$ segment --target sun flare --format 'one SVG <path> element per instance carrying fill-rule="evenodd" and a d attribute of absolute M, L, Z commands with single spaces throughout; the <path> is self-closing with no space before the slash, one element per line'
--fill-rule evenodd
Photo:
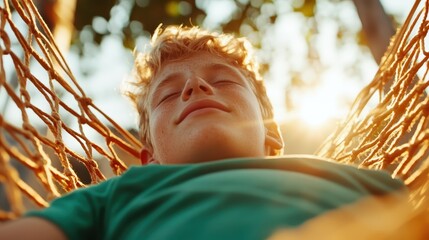
<path fill-rule="evenodd" d="M 344 96 L 342 96 L 343 92 L 337 87 L 328 84 L 311 89 L 303 89 L 299 91 L 299 93 L 293 95 L 291 100 L 293 101 L 294 106 L 293 110 L 288 114 L 291 114 L 301 122 L 310 127 L 320 127 L 334 120 L 344 117 L 347 111 L 347 105 L 344 101 Z"/>
<path fill-rule="evenodd" d="M 338 117 L 339 110 L 338 101 L 333 94 L 329 94 L 326 92 L 316 92 L 312 91 L 305 94 L 297 101 L 296 113 L 297 117 L 301 120 L 306 124 L 314 127 L 322 125 L 331 119 Z"/>

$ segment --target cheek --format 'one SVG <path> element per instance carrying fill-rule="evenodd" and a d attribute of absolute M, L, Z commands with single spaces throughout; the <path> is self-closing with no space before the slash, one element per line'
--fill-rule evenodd
<path fill-rule="evenodd" d="M 247 108 L 249 120 L 253 122 L 252 125 L 254 126 L 255 134 L 257 131 L 257 134 L 261 136 L 265 136 L 265 132 L 266 132 L 265 128 L 265 124 L 261 108 L 259 102 L 253 92 L 250 94 L 251 96 L 248 100 L 247 104 L 248 110 Z"/>
<path fill-rule="evenodd" d="M 165 134 L 166 128 L 169 124 L 169 120 L 173 118 L 172 117 L 168 115 L 168 111 L 157 111 L 152 114 L 150 118 L 149 125 L 153 143 L 154 146 L 158 145 L 160 141 L 162 141 L 163 137 Z"/>
<path fill-rule="evenodd" d="M 241 98 L 238 101 L 242 102 L 240 111 L 244 114 L 251 120 L 258 121 L 263 119 L 262 114 L 260 107 L 260 105 L 256 97 L 252 92 L 244 94 L 243 94 L 236 96 Z"/>

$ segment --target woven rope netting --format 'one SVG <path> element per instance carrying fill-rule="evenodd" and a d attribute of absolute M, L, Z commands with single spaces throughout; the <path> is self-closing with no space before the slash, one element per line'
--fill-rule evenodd
<path fill-rule="evenodd" d="M 120 160 L 117 154 L 124 154 L 137 159 L 141 146 L 139 141 L 100 110 L 86 95 L 75 79 L 54 41 L 52 36 L 32 1 L 23 1 L 13 0 L 3 2 L 0 11 L 0 56 L 0 97 L 8 97 L 8 109 L 0 115 L 0 174 L 1 188 L 0 197 L 5 199 L 0 212 L 0 219 L 11 219 L 20 215 L 29 207 L 47 207 L 49 201 L 65 192 L 84 186 L 76 173 L 72 163 L 84 164 L 91 179 L 91 183 L 96 183 L 105 179 L 110 173 L 118 175 L 127 169 L 127 165 Z M 109 172 L 102 172 L 98 162 L 108 162 L 110 166 Z M 77 150 L 64 143 L 65 139 L 77 146 Z"/>
<path fill-rule="evenodd" d="M 139 141 L 100 110 L 86 95 L 74 77 L 57 47 L 51 34 L 31 1 L 5 0 L 0 9 L 0 98 L 8 98 L 8 110 L 15 109 L 13 117 L 5 109 L 0 116 L 0 194 L 5 200 L 0 211 L 0 219 L 12 219 L 21 215 L 30 207 L 46 207 L 49 201 L 62 194 L 85 185 L 75 172 L 75 164 L 82 164 L 90 175 L 91 183 L 97 183 L 105 179 L 110 173 L 118 175 L 127 169 L 127 164 L 121 161 L 119 154 L 137 158 L 141 146 Z M 429 131 L 428 127 L 429 99 L 427 95 L 429 53 L 426 48 L 426 39 L 428 28 L 428 1 L 417 1 L 404 25 L 395 36 L 374 79 L 358 96 L 348 117 L 324 145 L 318 154 L 347 163 L 356 163 L 370 168 L 387 169 L 395 176 L 403 179 L 410 188 L 412 199 L 417 203 L 424 201 L 427 194 L 429 170 Z M 110 168 L 102 170 L 102 162 L 108 163 Z"/>
<path fill-rule="evenodd" d="M 425 202 L 429 191 L 429 103 L 428 91 L 429 79 L 428 73 L 429 69 L 429 41 L 428 37 L 429 23 L 428 15 L 429 1 L 421 1 L 417 0 L 414 5 L 405 22 L 393 38 L 387 51 L 372 82 L 362 89 L 352 106 L 348 116 L 321 148 L 318 154 L 345 163 L 351 163 L 374 169 L 385 169 L 391 172 L 394 177 L 403 179 L 411 191 L 411 198 L 417 203 Z"/>

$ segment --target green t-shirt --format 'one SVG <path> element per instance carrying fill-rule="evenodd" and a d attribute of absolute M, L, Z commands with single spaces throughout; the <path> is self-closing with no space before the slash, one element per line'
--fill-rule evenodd
<path fill-rule="evenodd" d="M 52 202 L 50 207 L 40 211 L 32 211 L 25 215 L 42 217 L 58 225 L 70 239 L 187 239 L 221 240 L 234 239 L 264 239 L 280 228 L 295 227 L 324 212 L 355 201 L 365 196 L 386 194 L 404 187 L 402 182 L 391 178 L 387 172 L 358 169 L 354 167 L 304 156 L 262 159 L 233 159 L 196 164 L 176 165 L 155 165 L 132 167 L 121 176 L 113 178 L 97 185 L 74 191 Z"/>

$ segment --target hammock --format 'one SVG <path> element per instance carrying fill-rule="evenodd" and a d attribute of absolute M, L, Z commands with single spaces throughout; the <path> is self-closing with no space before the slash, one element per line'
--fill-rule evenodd
<path fill-rule="evenodd" d="M 91 178 L 91 184 L 105 180 L 107 175 L 112 173 L 118 175 L 125 171 L 127 167 L 117 154 L 122 154 L 122 159 L 138 158 L 141 144 L 132 134 L 122 128 L 91 102 L 77 82 L 55 43 L 51 33 L 39 14 L 32 1 L 11 1 L 12 6 L 6 1 L 0 11 L 1 40 L 0 47 L 0 96 L 8 95 L 12 107 L 19 110 L 20 116 L 13 123 L 4 118 L 7 114 L 0 114 L 0 179 L 3 189 L 0 194 L 6 195 L 7 203 L 0 212 L 0 219 L 12 219 L 18 217 L 29 207 L 47 207 L 49 201 L 67 192 L 85 185 L 78 177 L 71 163 L 83 164 Z M 111 172 L 102 172 L 96 159 L 110 164 Z M 64 139 L 70 139 L 79 146 L 79 152 L 64 143 Z M 40 69 L 45 74 L 37 74 L 29 68 Z M 13 63 L 14 69 L 7 69 L 7 63 Z M 74 99 L 75 105 L 70 105 L 70 99 Z M 10 70 L 13 74 L 7 75 L 5 70 Z M 12 81 L 7 81 L 7 76 L 11 76 Z M 23 173 L 27 181 L 23 180 Z"/>
<path fill-rule="evenodd" d="M 122 128 L 98 108 L 87 96 L 74 77 L 54 41 L 52 35 L 31 1 L 7 0 L 0 9 L 0 97 L 8 96 L 9 108 L 15 108 L 20 115 L 11 118 L 5 109 L 0 115 L 0 196 L 4 196 L 7 201 L 1 205 L 0 219 L 5 220 L 17 218 L 29 208 L 48 206 L 49 201 L 65 193 L 86 185 L 75 171 L 76 166 L 84 166 L 90 177 L 90 184 L 102 181 L 112 174 L 119 175 L 127 169 L 127 164 L 120 159 L 138 158 L 141 144 L 132 134 Z M 426 47 L 426 38 L 429 27 L 428 20 L 429 0 L 423 1 L 417 0 L 404 24 L 393 39 L 372 82 L 363 89 L 357 97 L 348 116 L 316 154 L 345 163 L 351 163 L 374 169 L 385 169 L 391 172 L 392 176 L 402 178 L 410 189 L 410 201 L 415 209 L 429 210 L 427 197 L 429 190 L 429 125 L 428 68 L 429 53 Z M 65 144 L 65 139 L 74 142 L 77 148 Z M 100 167 L 101 163 L 108 163 L 109 168 Z"/>

